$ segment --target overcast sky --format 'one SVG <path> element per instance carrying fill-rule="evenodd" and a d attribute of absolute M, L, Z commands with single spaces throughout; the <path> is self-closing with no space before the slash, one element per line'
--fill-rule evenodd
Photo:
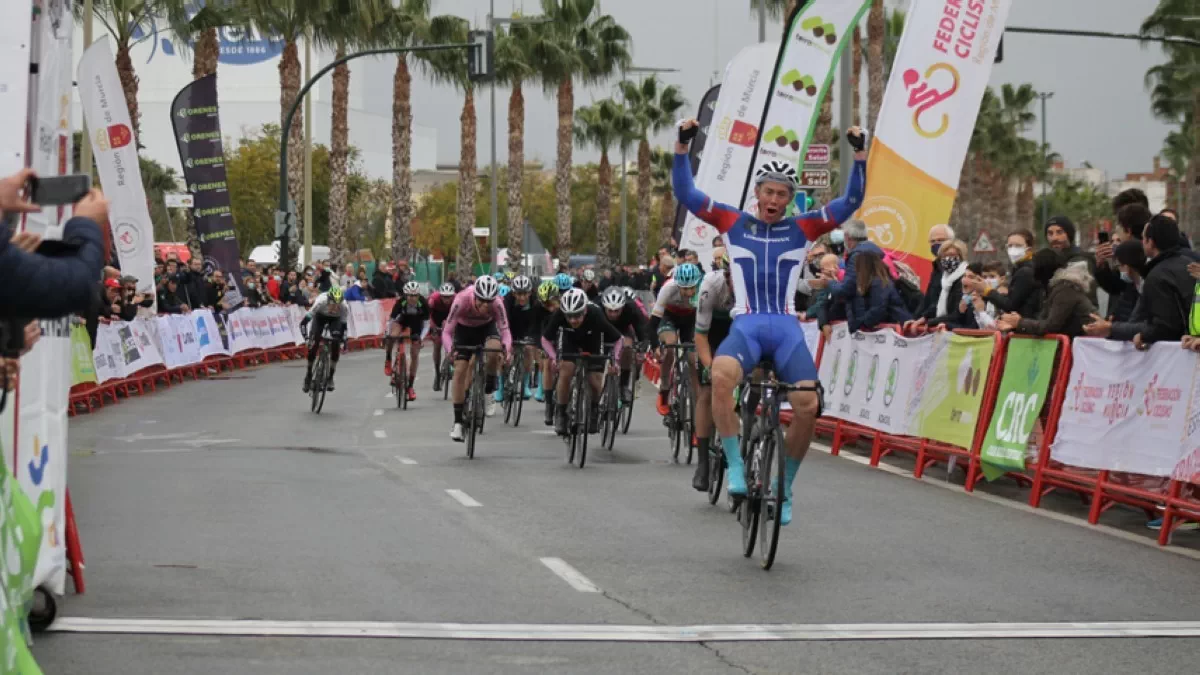
<path fill-rule="evenodd" d="M 1137 42 L 1040 36 L 1006 33 L 1004 62 L 993 69 L 991 85 L 1031 83 L 1039 90 L 1055 92 L 1048 104 L 1047 129 L 1049 144 L 1074 167 L 1086 160 L 1115 178 L 1128 172 L 1148 171 L 1168 129 L 1150 115 L 1143 79 L 1146 70 L 1164 59 L 1158 47 L 1142 48 Z M 660 77 L 682 88 L 692 111 L 715 76 L 741 48 L 758 40 L 758 21 L 749 11 L 750 0 L 600 0 L 603 11 L 610 14 L 632 34 L 635 66 L 679 69 Z M 1136 32 L 1142 20 L 1154 9 L 1158 0 L 1013 0 L 1008 26 Z M 414 77 L 414 118 L 418 124 L 438 128 L 438 160 L 442 163 L 458 163 L 461 94 Z M 542 160 L 548 167 L 554 163 L 556 114 L 553 97 L 526 88 L 526 153 L 528 160 Z M 482 26 L 487 13 L 488 0 L 434 0 L 434 13 L 461 15 Z M 477 92 L 480 165 L 489 162 L 490 140 L 489 91 Z M 502 164 L 506 157 L 507 109 L 508 89 L 496 88 L 497 158 Z M 508 16 L 515 9 L 529 16 L 540 12 L 538 0 L 495 0 L 497 16 Z M 576 108 L 612 94 L 610 86 L 576 90 Z M 599 153 L 575 149 L 576 161 L 594 161 Z M 783 28 L 777 21 L 769 25 L 768 34 L 777 40 Z M 888 0 L 889 6 L 907 7 L 911 0 Z M 1028 131 L 1032 138 L 1040 136 L 1040 121 Z M 670 139 L 666 132 L 655 141 L 661 146 Z"/>

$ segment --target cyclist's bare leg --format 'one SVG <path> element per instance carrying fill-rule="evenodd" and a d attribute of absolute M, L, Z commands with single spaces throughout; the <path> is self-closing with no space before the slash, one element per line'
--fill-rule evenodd
<path fill-rule="evenodd" d="M 391 363 L 392 361 L 394 344 L 398 341 L 395 339 L 400 337 L 404 331 L 399 323 L 394 321 L 389 321 L 389 329 L 387 338 L 385 341 L 385 363 Z"/>
<path fill-rule="evenodd" d="M 558 378 L 555 389 L 555 401 L 557 405 L 564 406 L 569 402 L 570 396 L 570 384 L 576 368 L 576 363 L 571 361 L 561 361 L 558 365 Z"/>
<path fill-rule="evenodd" d="M 623 340 L 622 350 L 618 360 L 620 373 L 619 388 L 623 391 L 629 387 L 632 379 L 632 369 L 634 361 L 633 337 L 626 336 Z"/>
<path fill-rule="evenodd" d="M 744 468 L 740 452 L 739 437 L 739 421 L 734 409 L 734 390 L 742 380 L 743 372 L 740 363 L 734 357 L 718 355 L 713 361 L 712 372 L 711 403 L 710 409 L 715 422 L 728 468 L 728 484 L 730 494 L 744 495 L 746 491 Z"/>
<path fill-rule="evenodd" d="M 662 353 L 662 359 L 659 388 L 660 395 L 664 395 L 670 388 L 670 377 L 674 363 L 675 351 L 670 349 L 664 349 Z M 678 341 L 677 333 L 669 331 L 659 334 L 660 342 L 664 345 L 675 345 Z"/>
<path fill-rule="evenodd" d="M 420 353 L 422 349 L 422 343 L 418 336 L 412 336 L 409 330 L 410 353 L 409 372 L 408 380 L 410 384 L 415 381 L 418 370 L 420 357 Z"/>
<path fill-rule="evenodd" d="M 789 393 L 788 399 L 793 411 L 792 421 L 788 429 L 785 440 L 788 447 L 788 457 L 799 462 L 804 458 L 809 449 L 814 432 L 819 409 L 819 400 L 816 391 L 795 391 Z M 812 381 L 802 381 L 795 386 L 800 387 L 812 387 L 816 384 Z"/>
<path fill-rule="evenodd" d="M 501 354 L 493 352 L 486 355 L 486 359 L 487 371 L 489 375 L 496 376 L 500 374 Z M 503 346 L 499 338 L 489 338 L 484 345 L 488 349 L 493 349 L 497 350 L 502 349 Z"/>
<path fill-rule="evenodd" d="M 474 358 L 468 359 L 461 358 L 461 355 L 456 354 L 453 374 L 452 395 L 452 401 L 457 406 L 464 404 L 467 385 L 471 374 Z"/>
<path fill-rule="evenodd" d="M 434 369 L 435 373 L 439 373 L 441 369 L 442 349 L 440 330 L 435 334 L 430 333 L 433 340 L 433 355 Z"/>

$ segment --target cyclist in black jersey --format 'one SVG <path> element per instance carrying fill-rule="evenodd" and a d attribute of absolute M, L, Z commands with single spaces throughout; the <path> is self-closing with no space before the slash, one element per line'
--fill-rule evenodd
<path fill-rule="evenodd" d="M 646 318 L 634 302 L 629 301 L 628 296 L 622 288 L 611 287 L 601 294 L 601 304 L 610 323 L 624 335 L 624 348 L 620 360 L 621 377 L 620 388 L 626 404 L 630 403 L 631 386 L 634 362 L 634 352 L 632 348 L 635 341 L 640 343 L 646 341 Z"/>
<path fill-rule="evenodd" d="M 445 383 L 441 382 L 442 350 L 441 334 L 443 325 L 447 318 L 458 290 L 458 284 L 450 282 L 441 285 L 439 290 L 431 294 L 427 304 L 430 310 L 430 335 L 433 339 L 434 381 L 433 390 L 438 392 Z"/>
<path fill-rule="evenodd" d="M 589 301 L 594 304 L 599 304 L 600 290 L 597 281 L 597 277 L 595 271 L 589 268 L 582 271 L 580 277 L 576 282 L 575 287 L 584 291 Z"/>
<path fill-rule="evenodd" d="M 571 289 L 562 296 L 560 310 L 553 315 L 543 330 L 543 338 L 553 345 L 557 344 L 563 353 L 577 354 L 585 352 L 599 357 L 605 344 L 611 345 L 618 357 L 624 335 L 609 322 L 600 308 L 588 302 L 583 289 Z M 575 371 L 576 363 L 559 359 L 558 364 L 558 379 L 555 394 L 555 430 L 560 435 L 566 435 L 566 410 L 570 396 L 570 383 Z M 596 412 L 600 397 L 601 373 L 595 370 L 599 366 L 589 365 L 589 381 L 594 393 L 588 433 L 598 433 L 598 416 Z"/>
<path fill-rule="evenodd" d="M 538 319 L 539 311 L 532 297 L 532 281 L 528 276 L 520 275 L 511 280 L 511 289 L 504 299 L 505 306 L 513 341 L 528 339 L 537 340 L 540 336 L 540 323 Z M 525 364 L 534 364 L 534 348 L 528 345 L 525 349 Z M 503 402 L 503 388 L 507 383 L 502 383 L 493 396 L 497 402 Z M 528 399 L 532 394 L 528 380 L 522 384 L 524 398 Z"/>
<path fill-rule="evenodd" d="M 395 339 L 404 336 L 410 337 L 409 343 L 408 376 L 409 385 L 406 395 L 409 401 L 416 401 L 416 394 L 412 384 L 415 380 L 419 364 L 419 356 L 426 326 L 430 316 L 430 307 L 420 292 L 420 287 L 417 282 L 409 281 L 403 288 L 403 297 L 395 302 L 390 314 L 388 336 L 386 340 L 384 373 L 386 377 L 392 378 L 392 356 Z"/>

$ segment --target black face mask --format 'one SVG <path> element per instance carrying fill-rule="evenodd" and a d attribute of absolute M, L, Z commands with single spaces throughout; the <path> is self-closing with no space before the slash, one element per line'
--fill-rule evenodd
<path fill-rule="evenodd" d="M 820 276 L 820 265 L 816 262 L 810 262 L 808 265 L 809 270 L 813 276 Z"/>
<path fill-rule="evenodd" d="M 844 251 L 844 243 L 831 242 L 830 247 L 831 252 L 839 256 L 843 255 Z"/>

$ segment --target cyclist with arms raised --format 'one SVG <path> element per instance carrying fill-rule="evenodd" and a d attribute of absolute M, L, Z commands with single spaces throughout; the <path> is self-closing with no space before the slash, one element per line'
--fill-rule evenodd
<path fill-rule="evenodd" d="M 312 339 L 309 344 L 307 360 L 307 369 L 303 385 L 304 394 L 311 390 L 313 366 L 325 328 L 329 327 L 334 338 L 331 347 L 331 358 L 330 371 L 325 386 L 327 391 L 334 391 L 334 376 L 339 358 L 341 345 L 344 341 L 347 333 L 349 314 L 349 309 L 345 302 L 342 288 L 333 285 L 328 292 L 320 294 L 301 322 L 300 327 L 303 335 L 308 324 L 312 321 Z"/>
<path fill-rule="evenodd" d="M 503 302 L 499 295 L 499 284 L 489 275 L 477 279 L 474 284 L 456 295 L 443 329 L 442 344 L 448 356 L 457 348 L 452 388 L 454 421 L 450 435 L 453 441 L 462 442 L 465 438 L 463 424 L 463 413 L 467 387 L 472 371 L 469 365 L 475 354 L 475 349 L 481 345 L 491 349 L 500 349 L 501 343 L 508 354 L 512 352 L 512 339 Z M 487 368 L 485 394 L 491 394 L 497 389 L 501 362 L 498 353 L 487 353 L 485 357 Z M 495 415 L 495 402 L 490 400 L 487 412 L 488 416 Z"/>
<path fill-rule="evenodd" d="M 771 358 L 780 381 L 802 389 L 788 395 L 794 414 L 787 436 L 788 453 L 785 475 L 785 502 L 780 518 L 781 525 L 789 523 L 792 515 L 792 483 L 809 446 L 821 404 L 817 371 L 794 312 L 794 294 L 810 243 L 850 218 L 861 204 L 866 180 L 866 134 L 856 126 L 847 132 L 847 140 L 856 153 L 845 194 L 821 209 L 786 218 L 786 210 L 793 202 L 797 190 L 796 169 L 782 162 L 769 162 L 756 172 L 754 193 L 757 203 L 753 214 L 711 200 L 694 186 L 687 147 L 698 131 L 698 122 L 693 119 L 680 123 L 672 176 L 675 196 L 689 211 L 724 234 L 732 262 L 731 276 L 736 298 L 730 335 L 723 341 L 712 364 L 712 410 L 728 467 L 729 494 L 745 495 L 746 487 L 738 440 L 739 422 L 734 410 L 733 391 L 746 373 L 752 371 L 764 357 Z"/>

